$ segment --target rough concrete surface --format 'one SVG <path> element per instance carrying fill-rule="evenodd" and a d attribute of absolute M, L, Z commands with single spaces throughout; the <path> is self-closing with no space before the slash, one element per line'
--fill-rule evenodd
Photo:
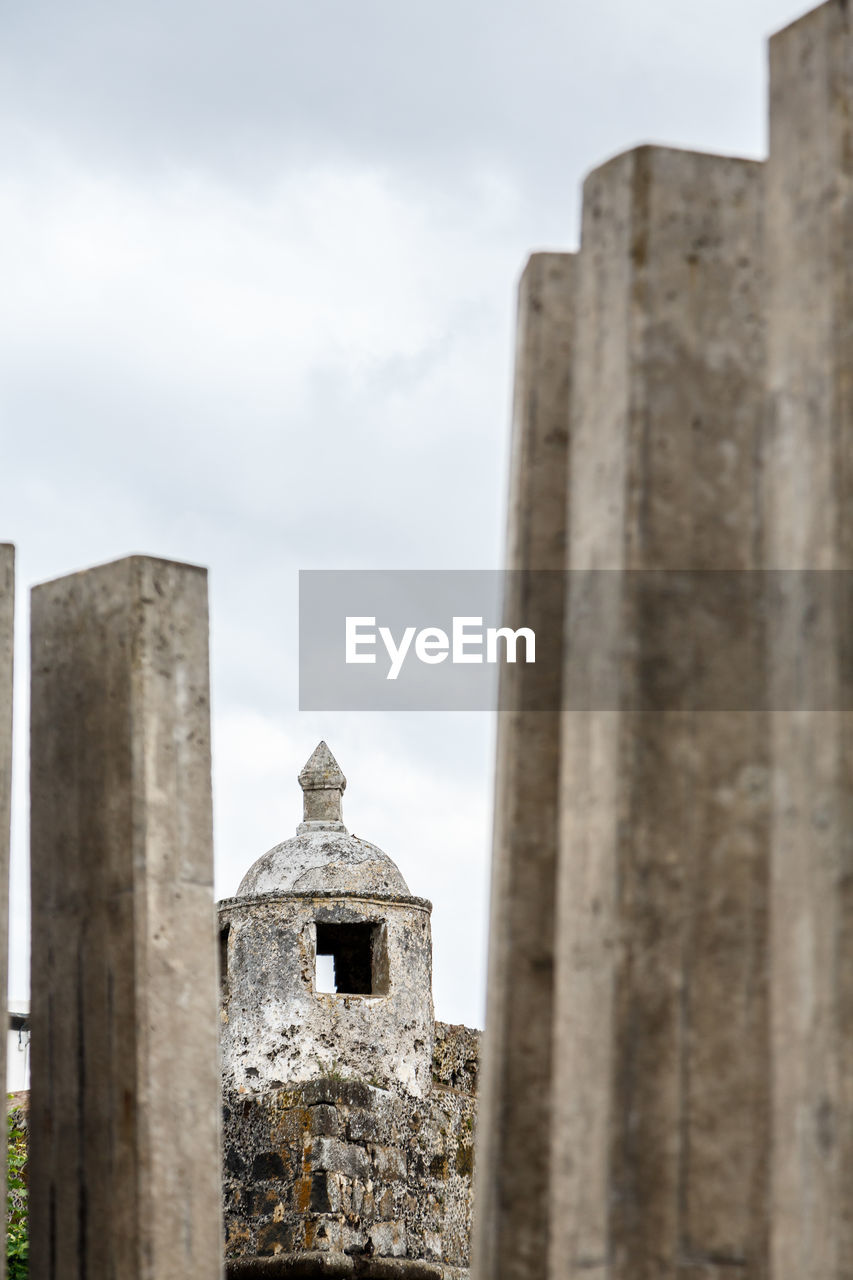
<path fill-rule="evenodd" d="M 13 677 L 15 560 L 14 546 L 0 543 L 0 989 L 4 1003 L 7 999 L 8 913 L 9 853 L 11 806 Z M 6 1081 L 6 1062 L 4 1056 L 0 1062 L 0 1087 L 5 1095 Z M 5 1163 L 0 1171 L 0 1198 L 5 1204 Z M 0 1280 L 4 1280 L 6 1269 L 5 1253 L 0 1259 Z"/>
<path fill-rule="evenodd" d="M 488 1003 L 484 1043 L 473 1254 L 474 1275 L 490 1280 L 525 1280 L 537 1272 L 548 1235 L 554 922 L 557 852 L 561 671 L 559 663 L 503 667 L 498 730 L 492 870 Z M 569 402 L 574 320 L 575 255 L 540 252 L 530 258 L 519 285 L 515 381 L 507 547 L 506 625 L 532 627 L 538 636 L 563 634 L 569 437 Z M 528 709 L 531 705 L 550 707 L 550 711 Z"/>
<path fill-rule="evenodd" d="M 850 873 L 853 737 L 851 705 L 849 581 L 839 576 L 833 609 L 824 615 L 825 630 L 817 632 L 803 603 L 798 574 L 788 574 L 778 628 L 770 637 L 773 678 L 794 654 L 803 689 L 823 684 L 831 710 L 776 711 L 773 717 L 773 873 L 771 885 L 771 993 L 773 1061 L 772 1280 L 839 1280 L 850 1275 L 853 1256 L 853 1022 L 853 884 Z M 768 316 L 768 431 L 765 452 L 766 555 L 769 566 L 790 570 L 853 570 L 853 530 L 851 338 L 853 334 L 853 191 L 850 178 L 853 143 L 853 32 L 848 4 L 831 0 L 775 36 L 770 43 L 770 138 L 767 216 Z"/>
<path fill-rule="evenodd" d="M 600 1272 L 611 1280 L 673 1280 L 727 1274 L 732 1267 L 751 1280 L 766 1275 L 766 1167 L 769 1064 L 766 1033 L 767 725 L 758 713 L 656 710 L 659 656 L 672 662 L 687 691 L 700 665 L 718 660 L 715 617 L 696 610 L 688 650 L 682 652 L 638 593 L 636 569 L 750 569 L 760 565 L 759 454 L 763 416 L 762 170 L 756 163 L 646 146 L 617 157 L 591 174 L 585 185 L 572 384 L 568 563 L 572 569 L 622 570 L 612 627 L 593 633 L 571 578 L 564 694 L 570 707 L 605 645 L 614 645 L 619 694 L 615 709 L 566 711 L 563 728 L 556 993 L 556 1077 L 550 1272 L 554 1280 Z"/>
<path fill-rule="evenodd" d="M 214 1280 L 222 1271 L 216 958 L 212 873 L 207 596 L 206 574 L 198 568 L 141 557 L 132 557 L 35 587 L 32 598 L 31 833 L 32 863 L 32 1079 L 30 1119 L 31 1275 L 40 1277 L 121 1276 L 123 1280 Z"/>

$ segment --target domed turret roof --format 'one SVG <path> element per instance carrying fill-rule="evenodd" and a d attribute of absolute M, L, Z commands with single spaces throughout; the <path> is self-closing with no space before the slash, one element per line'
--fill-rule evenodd
<path fill-rule="evenodd" d="M 243 878 L 236 896 L 243 897 L 282 892 L 310 895 L 317 892 L 363 895 L 375 894 L 409 896 L 409 891 L 405 881 L 392 859 L 376 846 L 349 833 L 342 821 L 341 800 L 347 781 L 325 742 L 321 741 L 299 775 L 304 797 L 304 818 L 294 837 L 275 846 L 256 861 Z"/>

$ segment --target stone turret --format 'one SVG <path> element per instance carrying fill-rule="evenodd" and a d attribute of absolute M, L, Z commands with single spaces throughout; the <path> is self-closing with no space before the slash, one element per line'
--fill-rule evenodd
<path fill-rule="evenodd" d="M 407 1280 L 467 1280 L 478 1047 L 478 1032 L 432 1021 L 430 903 L 411 895 L 398 867 L 381 849 L 347 832 L 340 807 L 347 781 L 328 747 L 321 741 L 298 777 L 303 793 L 303 818 L 294 836 L 268 851 L 248 870 L 235 897 L 220 904 L 222 1003 L 224 1207 L 228 1280 L 254 1280 L 258 1276 L 392 1276 Z"/>
<path fill-rule="evenodd" d="M 431 980 L 430 902 L 411 895 L 398 867 L 381 849 L 347 832 L 340 805 L 347 782 L 328 746 L 321 741 L 299 775 L 305 813 L 295 836 L 269 850 L 247 872 L 235 897 L 220 904 L 223 1072 L 228 1088 L 257 1093 L 331 1074 L 361 1079 L 396 1092 L 423 1098 L 429 1091 L 434 1032 Z"/>

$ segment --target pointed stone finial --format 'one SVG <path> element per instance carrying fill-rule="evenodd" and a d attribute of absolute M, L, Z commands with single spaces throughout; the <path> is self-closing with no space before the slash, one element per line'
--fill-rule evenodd
<path fill-rule="evenodd" d="M 299 774 L 298 780 L 303 792 L 304 812 L 303 821 L 297 828 L 297 832 L 319 829 L 346 831 L 342 818 L 342 795 L 346 787 L 346 779 L 325 741 L 321 741 Z"/>

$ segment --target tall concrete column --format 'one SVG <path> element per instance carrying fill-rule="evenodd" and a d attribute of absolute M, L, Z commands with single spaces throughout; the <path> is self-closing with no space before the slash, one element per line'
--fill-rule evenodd
<path fill-rule="evenodd" d="M 718 643 L 731 625 L 711 596 L 688 598 L 686 614 L 659 612 L 648 593 L 651 570 L 744 570 L 759 567 L 758 454 L 763 413 L 762 171 L 752 162 L 644 146 L 594 170 L 585 184 L 573 380 L 568 559 L 572 572 L 567 618 L 556 977 L 555 1108 L 550 1269 L 551 1280 L 677 1280 L 766 1276 L 767 1035 L 766 1031 L 767 725 L 761 712 L 693 708 L 698 676 L 728 659 Z M 742 622 L 754 647 L 757 614 L 747 607 Z M 601 607 L 590 614 L 584 592 L 599 591 Z M 620 571 L 592 579 L 580 571 Z"/>
<path fill-rule="evenodd" d="M 14 547 L 8 544 L 0 544 L 0 985 L 4 1022 L 8 1021 L 8 902 L 12 756 L 13 656 L 14 644 Z M 4 1051 L 0 1056 L 0 1097 L 6 1097 L 6 1057 Z M 5 1203 L 6 1170 L 4 1162 L 0 1171 L 0 1202 Z M 5 1250 L 0 1258 L 0 1280 L 4 1279 L 6 1272 Z"/>
<path fill-rule="evenodd" d="M 32 885 L 31 1270 L 34 1280 L 120 1277 L 124 1280 L 216 1280 L 222 1269 L 216 951 L 212 875 L 207 585 L 204 570 L 138 556 L 40 585 L 32 593 L 31 812 Z"/>
<path fill-rule="evenodd" d="M 559 768 L 560 665 L 554 662 L 504 667 L 498 727 L 488 997 L 477 1138 L 474 1274 L 479 1280 L 525 1280 L 540 1273 L 548 1234 L 553 963 Z M 538 637 L 561 636 L 565 601 L 564 569 L 569 437 L 568 407 L 573 333 L 574 255 L 542 252 L 531 257 L 520 281 L 510 484 L 505 612 L 508 625 L 530 625 Z"/>
<path fill-rule="evenodd" d="M 837 576 L 835 604 L 820 611 L 820 630 L 809 607 L 816 594 L 816 582 L 796 570 L 853 571 L 853 189 L 850 170 L 853 151 L 853 17 L 843 0 L 831 0 L 775 36 L 770 43 L 770 143 L 767 210 L 769 426 L 765 460 L 768 564 L 783 571 L 782 610 L 771 648 L 775 676 L 797 669 L 796 710 L 774 713 L 773 865 L 771 911 L 773 1108 L 772 1280 L 809 1276 L 838 1280 L 850 1274 L 853 1251 L 853 882 L 851 875 L 851 816 L 853 812 L 853 717 L 851 697 L 849 577 Z M 817 589 L 826 605 L 832 593 Z"/>

